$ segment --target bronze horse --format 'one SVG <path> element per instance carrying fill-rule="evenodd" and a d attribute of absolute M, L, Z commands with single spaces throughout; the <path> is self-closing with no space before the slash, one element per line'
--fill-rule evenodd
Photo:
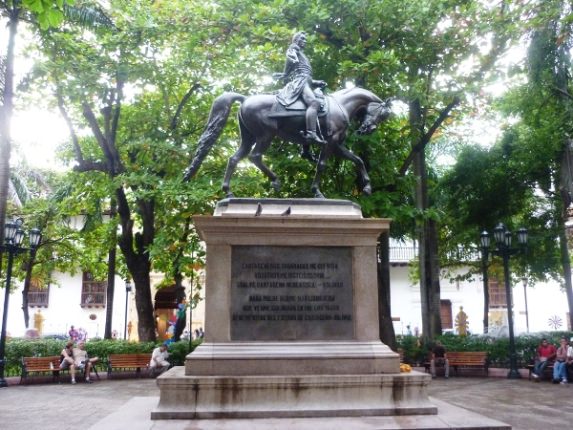
<path fill-rule="evenodd" d="M 201 137 L 193 160 L 185 172 L 185 180 L 192 178 L 196 173 L 205 157 L 220 135 L 227 121 L 232 104 L 237 101 L 241 103 L 239 114 L 241 141 L 240 147 L 228 161 L 222 188 L 228 197 L 233 197 L 230 187 L 230 180 L 239 161 L 249 156 L 250 161 L 262 171 L 271 181 L 273 188 L 280 189 L 280 182 L 275 174 L 263 162 L 262 157 L 269 147 L 274 136 L 296 144 L 309 145 L 299 131 L 305 129 L 305 119 L 302 115 L 277 118 L 275 114 L 276 97 L 272 95 L 255 95 L 247 97 L 236 93 L 228 92 L 220 96 L 214 101 L 206 128 Z M 369 177 L 362 159 L 345 147 L 344 142 L 350 122 L 355 119 L 361 120 L 358 134 L 368 134 L 373 132 L 379 123 L 388 118 L 391 112 L 391 104 L 390 99 L 383 101 L 371 92 L 361 88 L 354 88 L 337 91 L 326 97 L 329 112 L 321 119 L 320 124 L 326 143 L 321 146 L 311 190 L 316 198 L 325 198 L 320 189 L 321 176 L 326 167 L 327 160 L 333 155 L 350 160 L 354 163 L 363 185 L 362 193 L 369 195 L 372 191 Z"/>

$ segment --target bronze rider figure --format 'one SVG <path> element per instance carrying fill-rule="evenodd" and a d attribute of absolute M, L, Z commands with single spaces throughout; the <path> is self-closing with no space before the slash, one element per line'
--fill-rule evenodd
<path fill-rule="evenodd" d="M 292 42 L 286 52 L 286 62 L 284 71 L 282 75 L 277 75 L 287 83 L 277 94 L 277 100 L 284 106 L 288 106 L 295 102 L 300 96 L 304 102 L 307 108 L 305 117 L 306 121 L 306 131 L 301 133 L 308 142 L 312 142 L 324 145 L 325 141 L 316 133 L 318 113 L 320 103 L 314 94 L 313 87 L 325 88 L 326 84 L 324 81 L 312 79 L 312 68 L 308 59 L 303 52 L 307 42 L 307 37 L 305 32 L 298 32 L 293 37 Z"/>

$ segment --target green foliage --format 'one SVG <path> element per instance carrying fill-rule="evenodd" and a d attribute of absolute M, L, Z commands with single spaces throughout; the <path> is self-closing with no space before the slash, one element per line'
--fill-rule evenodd
<path fill-rule="evenodd" d="M 440 341 L 447 351 L 463 352 L 468 351 L 487 351 L 490 367 L 509 367 L 509 338 L 496 338 L 480 335 L 460 336 L 449 334 L 435 337 L 435 341 Z M 515 337 L 515 342 L 518 366 L 523 367 L 531 363 L 535 356 L 537 348 L 541 342 L 544 337 L 551 343 L 557 346 L 561 337 L 571 338 L 572 332 L 539 332 L 541 333 L 522 334 Z M 410 335 L 397 337 L 398 348 L 404 350 L 404 359 L 406 363 L 419 365 L 428 359 L 433 345 L 423 343 L 423 340 Z"/>
<path fill-rule="evenodd" d="M 21 374 L 21 357 L 46 356 L 59 355 L 64 347 L 67 340 L 43 339 L 32 340 L 15 338 L 7 340 L 6 345 L 6 354 L 7 364 L 5 370 L 7 376 L 17 376 Z M 130 342 L 122 340 L 92 340 L 85 343 L 86 350 L 90 357 L 99 357 L 104 367 L 107 365 L 107 357 L 111 354 L 136 353 L 150 353 L 158 345 L 152 342 Z M 194 350 L 203 340 L 193 340 L 190 347 L 189 341 L 182 341 L 170 344 L 168 348 L 171 363 L 178 366 L 184 364 L 186 355 Z"/>
<path fill-rule="evenodd" d="M 75 0 L 22 0 L 22 6 L 31 12 L 36 16 L 38 23 L 41 29 L 45 30 L 51 27 L 58 27 L 62 22 L 64 17 L 63 12 L 65 6 L 69 6 L 74 4 Z"/>

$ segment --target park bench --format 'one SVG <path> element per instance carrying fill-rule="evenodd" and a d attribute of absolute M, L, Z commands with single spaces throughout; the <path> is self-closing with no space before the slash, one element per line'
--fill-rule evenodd
<path fill-rule="evenodd" d="M 59 367 L 60 361 L 60 356 L 46 356 L 44 357 L 22 357 L 21 362 L 22 370 L 20 383 L 26 383 L 30 373 L 45 374 L 52 374 L 53 381 L 59 380 L 60 371 Z"/>
<path fill-rule="evenodd" d="M 467 369 L 483 369 L 486 376 L 488 375 L 489 365 L 487 357 L 487 352 L 479 351 L 466 351 L 464 352 L 448 352 L 447 355 L 450 367 L 452 367 L 457 375 L 460 368 Z"/>
<path fill-rule="evenodd" d="M 483 369 L 486 376 L 488 375 L 489 367 L 487 356 L 487 352 L 477 351 L 451 352 L 447 351 L 447 356 L 450 368 L 454 370 L 457 377 L 460 369 Z M 428 360 L 424 365 L 426 372 L 430 373 L 430 361 Z"/>
<path fill-rule="evenodd" d="M 544 374 L 539 376 L 541 376 L 550 381 L 553 379 L 553 367 L 554 369 L 553 363 L 549 363 L 545 368 L 544 370 Z M 533 371 L 534 367 L 533 363 L 527 365 L 528 373 L 529 371 L 528 378 L 530 381 L 532 378 Z"/>
<path fill-rule="evenodd" d="M 21 362 L 22 370 L 20 383 L 26 383 L 30 373 L 47 374 L 52 374 L 52 378 L 55 383 L 56 379 L 59 383 L 59 377 L 62 372 L 69 372 L 69 369 L 60 369 L 61 356 L 47 356 L 45 357 L 22 357 Z M 100 379 L 97 369 L 96 364 L 92 364 L 91 369 L 96 375 L 97 379 Z"/>
<path fill-rule="evenodd" d="M 108 358 L 108 379 L 111 379 L 112 370 L 122 370 L 135 369 L 139 378 L 141 375 L 141 369 L 148 369 L 151 358 L 151 353 L 133 353 L 129 354 L 110 354 Z"/>

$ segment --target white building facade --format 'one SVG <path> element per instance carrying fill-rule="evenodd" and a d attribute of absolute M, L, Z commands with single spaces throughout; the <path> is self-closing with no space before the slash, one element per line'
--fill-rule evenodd
<path fill-rule="evenodd" d="M 569 330 L 568 307 L 566 294 L 557 281 L 541 282 L 524 287 L 520 279 L 512 284 L 512 290 L 514 317 L 514 329 L 516 334 L 531 332 Z M 392 245 L 390 254 L 391 302 L 391 310 L 396 334 L 415 334 L 422 331 L 420 283 L 412 279 L 413 266 L 411 262 L 416 253 L 413 247 Z M 457 275 L 464 275 L 467 271 L 461 268 L 442 277 L 440 285 L 443 331 L 457 333 L 455 320 L 461 306 L 467 315 L 469 334 L 483 334 L 484 294 L 483 277 L 475 274 L 471 280 L 450 281 Z M 504 284 L 495 285 L 495 280 L 490 279 L 489 333 L 507 333 L 507 310 Z"/>
<path fill-rule="evenodd" d="M 71 325 L 86 332 L 88 338 L 103 338 L 106 318 L 106 283 L 91 282 L 87 274 L 72 275 L 60 273 L 55 275 L 56 283 L 41 293 L 31 292 L 30 320 L 28 328 L 34 328 L 35 316 L 40 311 L 42 320 L 42 335 L 67 335 Z M 513 286 L 514 322 L 516 335 L 520 333 L 572 329 L 568 325 L 568 309 L 566 295 L 556 280 L 525 287 L 520 280 Z M 422 329 L 419 281 L 413 280 L 411 259 L 414 255 L 414 248 L 392 244 L 391 249 L 391 308 L 395 334 L 420 334 Z M 461 307 L 468 317 L 468 332 L 476 334 L 483 333 L 483 281 L 481 276 L 474 276 L 472 280 L 450 281 L 454 274 L 450 273 L 441 282 L 442 325 L 445 332 L 456 332 L 455 318 Z M 126 282 L 117 276 L 115 282 L 112 329 L 118 339 L 137 340 L 137 315 L 133 290 L 126 294 Z M 9 302 L 7 329 L 8 334 L 17 338 L 26 334 L 22 309 L 22 285 L 14 277 Z M 162 289 L 160 295 L 154 286 L 152 294 L 154 302 L 159 340 L 168 337 L 168 329 L 175 316 L 175 306 L 169 303 L 169 291 Z M 507 330 L 507 310 L 503 285 L 491 297 L 490 316 L 490 332 Z M 204 327 L 204 301 L 187 314 L 187 327 L 192 317 L 192 331 Z M 162 279 L 160 275 L 152 275 L 152 286 L 158 285 Z M 3 309 L 5 292 L 0 290 L 0 309 Z M 527 295 L 527 321 L 525 295 Z M 189 297 L 189 286 L 185 294 Z M 464 274 L 464 270 L 460 269 L 459 274 Z"/>

